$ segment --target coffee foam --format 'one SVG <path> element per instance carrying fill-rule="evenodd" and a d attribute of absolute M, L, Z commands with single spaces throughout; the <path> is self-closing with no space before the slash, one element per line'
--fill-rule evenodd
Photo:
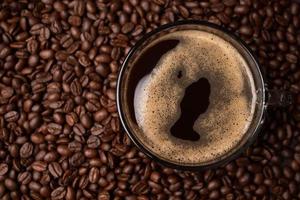
<path fill-rule="evenodd" d="M 237 145 L 241 140 L 248 128 L 254 112 L 256 98 L 253 78 L 245 60 L 233 46 L 228 42 L 213 34 L 206 32 L 191 30 L 170 33 L 154 41 L 151 46 L 163 40 L 175 39 L 181 41 L 175 48 L 163 55 L 151 73 L 141 79 L 135 91 L 134 102 L 136 120 L 141 131 L 135 133 L 144 145 L 157 155 L 162 158 L 173 162 L 191 164 L 207 162 L 214 160 L 225 154 Z M 176 138 L 170 134 L 170 129 L 175 122 L 179 119 L 181 113 L 180 104 L 186 88 L 201 77 L 207 78 L 211 86 L 210 103 L 207 111 L 199 116 L 194 125 L 194 130 L 200 134 L 200 140 L 194 142 L 183 140 Z M 177 75 L 180 70 L 183 76 L 178 79 Z"/>

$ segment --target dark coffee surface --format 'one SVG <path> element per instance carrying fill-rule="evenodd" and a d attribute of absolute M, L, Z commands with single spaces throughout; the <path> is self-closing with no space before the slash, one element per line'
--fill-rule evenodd
<path fill-rule="evenodd" d="M 155 67 L 157 63 L 163 55 L 177 46 L 179 42 L 179 40 L 165 40 L 156 44 L 148 49 L 147 53 L 142 54 L 139 58 L 135 64 L 137 67 L 133 68 L 131 74 L 132 74 L 129 78 L 128 84 L 128 88 L 127 92 L 130 100 L 128 103 L 129 103 L 129 111 L 132 119 L 136 120 L 134 112 L 134 102 L 133 100 L 136 87 L 141 79 L 146 75 L 150 73 Z"/>
<path fill-rule="evenodd" d="M 125 105 L 133 105 L 129 101 L 134 101 L 135 122 L 140 129 L 133 132 L 141 142 L 160 158 L 176 163 L 189 164 L 199 164 L 218 159 L 233 149 L 241 142 L 250 126 L 256 107 L 256 90 L 251 72 L 242 55 L 237 51 L 233 45 L 219 36 L 205 31 L 195 30 L 180 30 L 161 36 L 145 46 L 142 51 L 137 53 L 129 68 L 130 76 L 125 82 L 132 77 L 141 79 L 132 87 L 135 88 L 134 98 L 127 98 Z M 148 67 L 142 76 L 135 74 L 135 67 L 138 72 L 144 66 Z M 177 41 L 176 45 L 166 45 L 172 41 Z M 124 89 L 130 92 L 132 84 Z M 149 64 L 153 66 L 149 71 Z"/>
<path fill-rule="evenodd" d="M 186 88 L 183 98 L 180 104 L 181 114 L 179 118 L 171 128 L 170 131 L 173 136 L 185 140 L 196 141 L 200 139 L 200 133 L 197 133 L 193 128 L 195 122 L 200 114 L 204 113 L 208 108 L 209 104 L 210 86 L 209 81 L 205 78 L 200 78 L 199 80 L 193 83 Z M 179 80 L 182 76 L 182 71 L 179 71 L 177 77 Z"/>
<path fill-rule="evenodd" d="M 19 199 L 25 200 L 38 199 L 91 199 L 106 200 L 115 199 L 202 200 L 214 199 L 239 200 L 245 199 L 286 200 L 300 199 L 300 133 L 300 70 L 299 65 L 300 35 L 300 5 L 290 0 L 263 1 L 247 0 L 198 1 L 138 0 L 110 1 L 106 0 L 68 1 L 48 0 L 34 1 L 24 0 L 20 1 L 0 0 L 0 200 Z M 118 71 L 130 47 L 147 32 L 164 24 L 188 18 L 213 22 L 231 30 L 241 37 L 251 48 L 260 61 L 270 88 L 284 88 L 295 94 L 295 104 L 286 109 L 271 110 L 265 128 L 254 145 L 233 161 L 221 167 L 200 172 L 185 172 L 164 167 L 151 160 L 137 150 L 121 128 L 115 105 L 115 90 Z"/>

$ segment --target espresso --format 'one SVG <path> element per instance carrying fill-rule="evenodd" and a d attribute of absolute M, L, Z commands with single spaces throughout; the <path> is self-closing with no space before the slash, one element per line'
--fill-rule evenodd
<path fill-rule="evenodd" d="M 136 125 L 134 133 L 141 143 L 157 156 L 170 162 L 191 164 L 208 162 L 219 158 L 236 147 L 247 131 L 252 120 L 255 109 L 256 91 L 252 75 L 246 61 L 233 45 L 216 35 L 202 31 L 192 30 L 183 30 L 170 33 L 160 37 L 144 47 L 134 58 L 128 70 L 132 72 L 127 86 L 128 96 L 128 110 L 132 116 L 132 123 Z"/>

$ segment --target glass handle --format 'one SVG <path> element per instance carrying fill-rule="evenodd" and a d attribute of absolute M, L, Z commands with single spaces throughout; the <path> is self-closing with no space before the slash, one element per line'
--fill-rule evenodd
<path fill-rule="evenodd" d="M 292 94 L 290 92 L 283 90 L 271 90 L 267 89 L 267 106 L 274 107 L 284 107 L 288 106 L 292 104 L 293 100 Z"/>

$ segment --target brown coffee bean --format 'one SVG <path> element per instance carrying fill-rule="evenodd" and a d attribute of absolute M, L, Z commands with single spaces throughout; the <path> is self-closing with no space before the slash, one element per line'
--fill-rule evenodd
<path fill-rule="evenodd" d="M 128 44 L 127 38 L 115 38 L 111 40 L 110 44 L 115 47 L 121 47 L 126 48 Z"/>
<path fill-rule="evenodd" d="M 4 163 L 1 163 L 0 166 L 0 176 L 1 176 L 5 175 L 8 171 L 8 165 Z"/>
<path fill-rule="evenodd" d="M 74 154 L 73 153 L 72 157 L 70 157 L 69 161 L 70 165 L 76 167 L 82 164 L 83 163 L 85 158 L 84 157 L 82 153 L 78 152 Z"/>
<path fill-rule="evenodd" d="M 91 149 L 87 148 L 84 150 L 84 153 L 85 157 L 90 158 L 96 157 L 97 155 L 97 151 L 95 149 Z"/>
<path fill-rule="evenodd" d="M 41 187 L 40 192 L 41 196 L 45 197 L 49 197 L 51 193 L 50 192 L 50 188 L 46 186 L 42 186 L 44 187 Z"/>
<path fill-rule="evenodd" d="M 43 59 L 48 60 L 46 59 L 50 59 L 54 57 L 54 51 L 50 49 L 46 49 L 48 50 L 44 50 L 40 51 L 39 56 Z"/>
<path fill-rule="evenodd" d="M 31 135 L 31 141 L 35 144 L 40 144 L 44 142 L 44 136 L 42 134 L 38 133 L 35 133 Z"/>
<path fill-rule="evenodd" d="M 32 177 L 32 175 L 28 172 L 23 172 L 19 174 L 17 178 L 19 180 L 17 181 L 25 185 L 29 183 L 31 181 Z"/>
<path fill-rule="evenodd" d="M 73 128 L 74 133 L 80 136 L 84 135 L 86 131 L 82 124 L 78 123 L 74 125 Z"/>
<path fill-rule="evenodd" d="M 240 33 L 243 35 L 249 36 L 253 34 L 253 31 L 250 26 L 244 26 L 246 25 L 242 26 L 239 28 Z"/>
<path fill-rule="evenodd" d="M 35 129 L 39 127 L 42 123 L 42 120 L 41 116 L 37 116 L 39 115 L 36 116 L 29 121 L 29 125 L 31 129 Z"/>
<path fill-rule="evenodd" d="M 220 197 L 220 192 L 217 190 L 212 191 L 209 195 L 209 198 L 212 199 L 219 199 Z"/>
<path fill-rule="evenodd" d="M 286 166 L 286 167 L 283 168 L 283 174 L 286 178 L 291 179 L 293 176 L 293 172 L 290 168 Z"/>
<path fill-rule="evenodd" d="M 82 144 L 76 141 L 73 141 L 68 144 L 68 149 L 73 152 L 77 152 L 81 151 L 82 148 Z"/>
<path fill-rule="evenodd" d="M 31 38 L 27 43 L 27 48 L 28 52 L 32 54 L 36 54 L 39 48 L 39 45 L 38 41 L 34 40 L 36 39 Z"/>
<path fill-rule="evenodd" d="M 8 113 L 4 114 L 4 119 L 8 122 L 13 122 L 17 121 L 19 117 L 19 113 L 15 111 L 9 111 L 11 112 L 6 112 Z"/>
<path fill-rule="evenodd" d="M 291 63 L 297 63 L 298 61 L 298 57 L 295 55 L 291 53 L 287 53 L 289 54 L 286 54 L 286 60 Z"/>
<path fill-rule="evenodd" d="M 55 161 L 58 157 L 58 153 L 57 155 L 56 151 L 50 151 L 52 152 L 48 152 L 44 157 L 44 161 L 48 163 Z"/>
<path fill-rule="evenodd" d="M 294 156 L 295 161 L 299 164 L 300 164 L 300 153 L 295 153 Z"/>
<path fill-rule="evenodd" d="M 58 145 L 57 150 L 57 152 L 63 156 L 69 156 L 71 154 L 71 150 L 69 149 L 67 145 Z"/>
<path fill-rule="evenodd" d="M 32 165 L 32 167 L 35 171 L 40 172 L 42 172 L 46 170 L 47 166 L 48 165 L 44 162 L 40 161 L 35 161 Z"/>
<path fill-rule="evenodd" d="M 62 47 L 66 48 L 70 47 L 73 43 L 74 41 L 72 37 L 70 37 L 72 36 L 67 34 L 65 35 L 60 39 L 60 43 L 62 46 Z"/>
<path fill-rule="evenodd" d="M 223 3 L 215 3 L 211 5 L 211 10 L 214 12 L 222 12 L 223 11 L 225 7 Z"/>
<path fill-rule="evenodd" d="M 99 169 L 94 167 L 89 171 L 89 181 L 92 183 L 96 183 L 99 179 Z"/>
<path fill-rule="evenodd" d="M 80 26 L 81 24 L 81 18 L 78 16 L 70 16 L 68 19 L 68 23 L 71 25 L 77 27 L 75 26 Z"/>
<path fill-rule="evenodd" d="M 207 188 L 208 186 L 208 189 L 212 191 L 219 188 L 221 186 L 221 182 L 219 181 L 220 180 L 214 179 L 209 182 Z"/>
<path fill-rule="evenodd" d="M 32 155 L 34 148 L 32 144 L 28 142 L 24 144 L 23 144 L 21 148 L 20 149 L 20 156 L 23 158 L 28 158 Z"/>
<path fill-rule="evenodd" d="M 61 186 L 62 187 L 59 187 L 55 189 L 51 192 L 51 198 L 57 200 L 63 199 L 65 197 L 66 193 L 66 192 L 65 188 Z"/>
<path fill-rule="evenodd" d="M 87 114 L 83 114 L 82 116 L 81 114 L 80 120 L 81 124 L 86 128 L 88 129 L 92 127 L 93 124 L 92 121 L 91 117 Z"/>
<path fill-rule="evenodd" d="M 247 185 L 250 181 L 250 174 L 246 173 L 244 175 L 239 178 L 239 183 L 244 186 L 245 185 Z"/>
<path fill-rule="evenodd" d="M 109 192 L 105 191 L 98 193 L 98 198 L 97 196 L 98 200 L 109 200 L 110 199 L 110 195 Z"/>
<path fill-rule="evenodd" d="M 278 14 L 275 18 L 276 22 L 282 26 L 287 26 L 288 24 L 288 20 L 287 20 L 282 16 L 278 16 Z"/>
<path fill-rule="evenodd" d="M 19 152 L 18 148 L 19 149 L 17 145 L 15 144 L 11 145 L 8 147 L 9 152 L 11 156 L 16 157 L 18 156 L 18 150 Z"/>
<path fill-rule="evenodd" d="M 265 194 L 266 194 L 267 190 L 267 188 L 266 187 L 262 185 L 263 186 L 260 186 L 256 189 L 255 194 L 261 196 Z"/>
<path fill-rule="evenodd" d="M 95 61 L 98 63 L 109 63 L 111 61 L 111 57 L 107 54 L 101 54 L 97 56 L 96 55 Z"/>
<path fill-rule="evenodd" d="M 66 200 L 70 200 L 75 199 L 75 192 L 73 188 L 69 186 L 67 188 L 66 195 L 65 196 Z"/>
<path fill-rule="evenodd" d="M 139 25 L 137 25 L 133 31 L 132 34 L 133 36 L 137 36 L 141 34 L 144 30 L 143 26 Z M 114 58 L 116 61 L 117 59 L 117 58 L 113 56 L 111 57 Z"/>
<path fill-rule="evenodd" d="M 101 143 L 99 138 L 96 136 L 92 135 L 88 138 L 87 142 L 87 146 L 90 148 L 94 148 L 95 149 L 99 147 Z"/>
<path fill-rule="evenodd" d="M 54 135 L 56 135 L 60 134 L 62 130 L 62 126 L 58 124 L 55 123 L 51 123 L 47 125 L 47 128 L 48 132 Z"/>
<path fill-rule="evenodd" d="M 63 171 L 59 163 L 55 162 L 51 163 L 48 165 L 48 167 L 49 171 L 52 176 L 56 178 L 60 177 L 62 175 Z"/>
<path fill-rule="evenodd" d="M 73 112 L 66 115 L 66 121 L 69 126 L 73 126 L 74 124 L 78 122 L 78 118 L 76 113 Z"/>
<path fill-rule="evenodd" d="M 41 185 L 38 183 L 34 181 L 31 181 L 29 184 L 29 189 L 30 189 L 36 192 L 39 192 L 41 188 Z"/>
<path fill-rule="evenodd" d="M 147 184 L 141 181 L 132 186 L 132 192 L 136 194 L 146 194 L 148 192 L 148 188 Z"/>
<path fill-rule="evenodd" d="M 112 100 L 116 100 L 116 91 L 113 89 L 109 89 L 106 91 L 106 95 Z"/>
<path fill-rule="evenodd" d="M 76 52 L 79 48 L 80 47 L 80 43 L 79 42 L 75 42 L 71 44 L 70 43 L 70 47 L 69 45 L 66 51 L 68 54 L 72 54 Z M 89 60 L 85 61 L 80 60 L 81 64 L 84 66 L 85 63 L 88 62 L 88 61 Z M 90 63 L 86 64 L 87 65 Z"/>
<path fill-rule="evenodd" d="M 121 32 L 122 30 L 122 33 L 126 34 L 130 32 L 134 29 L 134 24 L 130 22 L 126 23 L 122 26 Z"/>
<path fill-rule="evenodd" d="M 237 0 L 225 0 L 223 1 L 224 5 L 229 6 L 233 6 L 237 4 Z"/>
<path fill-rule="evenodd" d="M 234 8 L 234 12 L 239 15 L 244 15 L 248 13 L 249 11 L 249 7 L 246 5 L 236 5 Z"/>
<path fill-rule="evenodd" d="M 94 114 L 94 119 L 96 122 L 100 122 L 104 120 L 108 115 L 108 113 L 103 107 L 102 109 L 95 113 Z"/>
<path fill-rule="evenodd" d="M 78 60 L 81 65 L 85 67 L 88 67 L 91 63 L 91 62 L 87 55 L 82 55 L 78 58 L 80 59 Z"/>
<path fill-rule="evenodd" d="M 80 83 L 78 79 L 76 79 L 71 83 L 70 87 L 71 91 L 74 96 L 78 96 L 81 95 L 82 91 L 82 88 Z"/>
<path fill-rule="evenodd" d="M 6 178 L 4 181 L 4 184 L 7 189 L 11 191 L 13 191 L 17 189 L 17 185 L 14 180 L 10 178 Z"/>
<path fill-rule="evenodd" d="M 83 16 L 85 11 L 86 5 L 85 3 L 84 5 L 84 2 L 77 0 L 76 2 L 75 0 L 74 9 L 74 13 L 78 15 L 79 16 Z"/>
<path fill-rule="evenodd" d="M 8 99 L 13 96 L 14 92 L 14 90 L 13 89 L 9 87 L 4 87 L 6 88 L 1 88 L 0 91 L 0 93 L 3 98 Z"/>

